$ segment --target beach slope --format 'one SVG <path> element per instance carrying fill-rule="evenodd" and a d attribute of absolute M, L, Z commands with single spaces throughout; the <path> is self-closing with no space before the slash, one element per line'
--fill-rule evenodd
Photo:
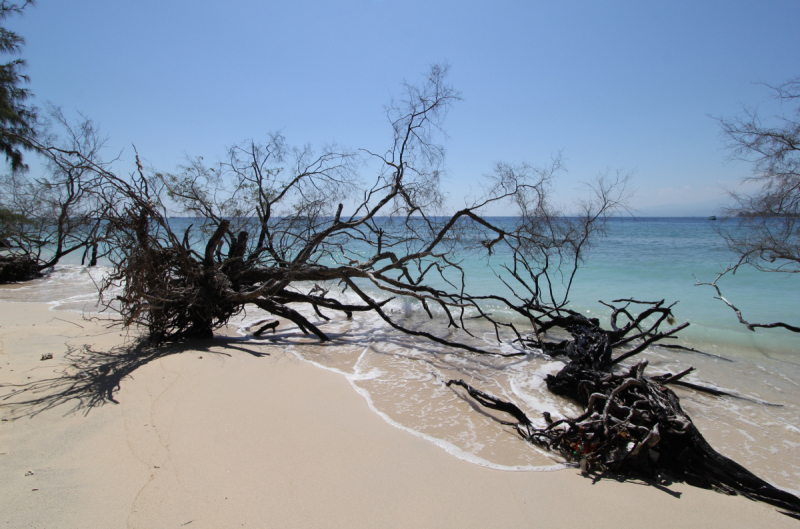
<path fill-rule="evenodd" d="M 371 410 L 343 377 L 307 364 L 281 349 L 226 338 L 197 343 L 144 365 L 123 381 L 113 403 L 71 415 L 69 404 L 14 420 L 26 408 L 2 407 L 0 429 L 0 509 L 5 527 L 210 528 L 237 527 L 561 527 L 574 524 L 591 527 L 797 527 L 799 523 L 762 504 L 680 484 L 661 488 L 633 481 L 591 480 L 570 469 L 553 472 L 509 472 L 486 468 L 458 459 L 430 443 L 388 424 Z M 67 348 L 90 344 L 95 351 L 109 351 L 126 340 L 119 329 L 108 330 L 104 321 L 87 321 L 76 313 L 50 311 L 45 303 L 0 303 L 0 384 L 21 384 L 56 376 L 64 366 Z"/>

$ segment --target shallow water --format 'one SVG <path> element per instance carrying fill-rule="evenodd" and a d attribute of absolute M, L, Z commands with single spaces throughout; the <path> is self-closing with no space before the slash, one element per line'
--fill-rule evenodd
<path fill-rule="evenodd" d="M 302 359 L 345 376 L 354 388 L 369 401 L 371 408 L 393 424 L 430 440 L 458 457 L 483 465 L 510 470 L 554 470 L 562 467 L 561 462 L 552 455 L 524 443 L 510 427 L 499 424 L 496 419 L 510 419 L 497 413 L 474 407 L 460 390 L 445 387 L 444 380 L 463 379 L 480 389 L 514 402 L 543 428 L 542 412 L 549 411 L 554 417 L 578 415 L 581 410 L 572 403 L 549 393 L 544 383 L 544 377 L 559 370 L 563 363 L 534 351 L 524 357 L 504 358 L 455 352 L 402 335 L 385 325 L 373 315 L 323 322 L 308 316 L 334 338 L 334 344 L 318 344 L 289 327 L 263 339 L 265 343 L 284 347 Z M 715 397 L 676 387 L 683 406 L 712 445 L 718 450 L 780 487 L 797 491 L 800 487 L 800 430 L 798 426 L 800 394 L 800 370 L 797 365 L 765 357 L 757 359 L 737 357 L 731 360 L 655 347 L 638 357 L 649 361 L 649 373 L 677 372 L 691 366 L 698 369 L 685 380 L 729 390 L 746 398 Z M 450 336 L 501 354 L 511 352 L 510 346 L 497 344 L 490 332 L 473 341 L 462 334 Z M 249 323 L 266 316 L 253 309 L 239 326 L 239 333 L 246 336 Z"/>
<path fill-rule="evenodd" d="M 714 447 L 779 487 L 797 492 L 800 482 L 800 336 L 783 331 L 749 332 L 737 323 L 731 310 L 713 298 L 709 287 L 694 287 L 693 273 L 707 281 L 729 256 L 706 221 L 700 219 L 656 219 L 643 222 L 628 220 L 613 224 L 609 240 L 597 247 L 578 280 L 573 306 L 602 318 L 607 312 L 595 300 L 633 296 L 641 298 L 681 300 L 675 311 L 678 319 L 692 321 L 692 327 L 676 342 L 699 348 L 710 356 L 654 347 L 637 358 L 649 360 L 649 373 L 677 372 L 693 365 L 697 369 L 686 380 L 729 390 L 746 398 L 712 397 L 680 388 L 676 389 L 687 412 Z M 541 412 L 548 411 L 555 416 L 579 414 L 575 405 L 547 392 L 544 376 L 559 370 L 563 363 L 531 350 L 524 357 L 504 358 L 463 353 L 393 331 L 374 314 L 357 314 L 352 321 L 329 314 L 334 319 L 324 323 L 312 313 L 305 314 L 335 340 L 325 345 L 303 335 L 291 324 L 282 323 L 275 334 L 248 341 L 283 350 L 319 367 L 342 374 L 377 414 L 396 426 L 427 439 L 460 458 L 483 465 L 510 470 L 554 470 L 563 467 L 558 459 L 521 441 L 512 428 L 499 424 L 496 416 L 474 407 L 462 392 L 445 387 L 445 380 L 461 378 L 485 391 L 515 402 L 542 425 Z M 98 311 L 95 285 L 105 270 L 89 270 L 76 265 L 61 265 L 49 276 L 26 284 L 0 287 L 0 301 L 38 301 L 51 303 L 53 310 Z M 741 273 L 728 283 L 726 295 L 762 321 L 777 319 L 796 321 L 800 283 L 772 274 Z M 409 325 L 423 327 L 431 333 L 447 332 L 443 325 L 426 320 L 413 304 L 396 300 L 386 306 Z M 516 350 L 509 344 L 498 344 L 490 330 L 477 328 L 474 339 L 459 331 L 449 337 L 503 354 Z M 241 320 L 233 323 L 228 332 L 248 336 L 249 325 L 268 316 L 250 306 Z M 491 288 L 491 271 L 483 260 L 466 260 L 470 272 L 479 279 L 477 288 Z"/>

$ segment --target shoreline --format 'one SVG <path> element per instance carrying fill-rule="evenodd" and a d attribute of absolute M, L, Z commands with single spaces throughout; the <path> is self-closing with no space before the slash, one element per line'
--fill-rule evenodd
<path fill-rule="evenodd" d="M 570 402 L 553 395 L 543 387 L 544 377 L 564 366 L 558 360 L 532 353 L 523 363 L 486 361 L 481 358 L 450 353 L 429 343 L 389 331 L 379 319 L 368 315 L 351 320 L 318 321 L 335 340 L 324 346 L 300 334 L 293 324 L 282 325 L 276 335 L 269 334 L 259 339 L 263 347 L 283 347 L 302 360 L 343 377 L 377 415 L 390 424 L 434 444 L 468 462 L 505 470 L 550 470 L 562 465 L 552 454 L 520 442 L 516 433 L 474 410 L 465 399 L 445 387 L 442 382 L 451 378 L 480 381 L 480 388 L 521 405 L 535 421 L 545 409 L 558 418 L 582 413 Z M 674 388 L 685 408 L 706 438 L 720 453 L 736 461 L 774 485 L 800 497 L 800 431 L 795 427 L 800 400 L 800 368 L 759 348 L 743 349 L 737 354 L 720 345 L 719 357 L 672 351 L 655 346 L 641 356 L 650 363 L 650 373 L 679 372 L 691 367 L 697 368 L 686 380 L 739 395 L 744 399 L 714 397 L 683 388 Z M 97 297 L 87 280 L 95 275 L 92 269 L 69 267 L 43 281 L 0 288 L 0 295 L 9 302 L 24 300 L 46 301 L 53 314 L 95 310 Z M 245 341 L 247 323 L 264 317 L 251 307 L 241 321 L 233 320 L 225 334 Z M 476 345 L 504 351 L 508 344 L 498 346 L 492 335 Z M 108 312 L 92 315 L 107 317 Z"/>
<path fill-rule="evenodd" d="M 117 405 L 107 404 L 84 414 L 67 414 L 64 405 L 33 417 L 0 422 L 0 482 L 4 484 L 0 504 L 10 526 L 179 527 L 190 522 L 195 527 L 372 527 L 376 526 L 477 527 L 586 521 L 597 527 L 701 525 L 708 527 L 796 527 L 796 522 L 771 508 L 740 497 L 732 497 L 678 483 L 665 488 L 584 478 L 574 468 L 552 472 L 505 472 L 465 462 L 426 441 L 381 420 L 341 376 L 309 364 L 275 346 L 247 344 L 239 340 L 214 339 L 145 364 L 121 382 Z M 0 379 L 4 384 L 51 376 L 64 361 L 65 343 L 78 347 L 90 342 L 100 351 L 120 344 L 124 337 L 74 313 L 49 311 L 47 303 L 0 303 Z M 53 360 L 39 360 L 47 352 L 53 353 Z"/>

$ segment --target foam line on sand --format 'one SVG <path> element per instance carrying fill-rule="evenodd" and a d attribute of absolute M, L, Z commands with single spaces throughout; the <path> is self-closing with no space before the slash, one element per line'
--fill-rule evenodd
<path fill-rule="evenodd" d="M 342 376 L 310 365 L 274 346 L 219 340 L 199 343 L 145 364 L 122 381 L 117 401 L 84 413 L 70 414 L 64 405 L 29 418 L 0 421 L 0 508 L 5 527 L 208 528 L 239 527 L 562 527 L 566 524 L 590 527 L 797 527 L 797 522 L 764 505 L 679 484 L 663 489 L 634 482 L 591 481 L 572 469 L 553 472 L 506 472 L 465 462 L 425 440 L 391 426 L 375 414 Z M 64 364 L 67 345 L 92 344 L 95 350 L 109 350 L 126 338 L 75 313 L 49 311 L 47 305 L 35 303 L 0 303 L 0 384 L 21 383 L 54 376 Z M 4 406 L 0 412 L 7 420 L 14 409 Z"/>

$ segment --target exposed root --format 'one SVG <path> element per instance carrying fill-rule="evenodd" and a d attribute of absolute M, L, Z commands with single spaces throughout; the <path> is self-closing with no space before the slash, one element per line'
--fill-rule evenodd
<path fill-rule="evenodd" d="M 515 420 L 502 423 L 515 427 L 524 440 L 561 455 L 569 461 L 579 463 L 582 470 L 589 472 L 612 472 L 622 475 L 636 474 L 657 480 L 666 475 L 698 487 L 713 489 L 728 494 L 737 494 L 775 506 L 791 516 L 800 517 L 800 499 L 771 485 L 732 460 L 721 455 L 711 447 L 681 407 L 678 396 L 666 386 L 670 384 L 682 385 L 720 395 L 737 395 L 681 381 L 692 369 L 676 374 L 645 376 L 647 361 L 641 361 L 623 372 L 613 372 L 619 358 L 632 356 L 629 351 L 613 358 L 611 345 L 614 341 L 628 343 L 615 324 L 615 331 L 604 331 L 596 322 L 578 315 L 563 324 L 573 338 L 553 344 L 542 342 L 545 350 L 564 352 L 570 360 L 559 373 L 545 377 L 550 392 L 579 402 L 585 410 L 580 416 L 553 421 L 545 411 L 546 428 L 537 428 L 518 406 L 478 390 L 462 380 L 449 380 L 446 385 L 462 386 L 480 405 L 507 413 Z M 657 327 L 651 329 L 645 342 L 670 335 L 672 331 L 658 332 Z M 634 346 L 632 351 L 642 352 L 641 346 Z M 631 321 L 642 321 L 632 315 Z M 626 328 L 640 328 L 638 324 Z"/>

